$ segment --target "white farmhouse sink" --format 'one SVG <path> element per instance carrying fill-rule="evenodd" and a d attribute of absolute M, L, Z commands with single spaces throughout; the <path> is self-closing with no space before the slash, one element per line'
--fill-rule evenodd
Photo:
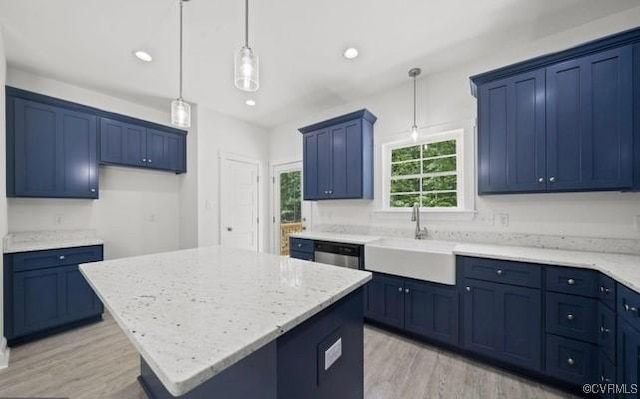
<path fill-rule="evenodd" d="M 365 245 L 365 270 L 402 276 L 422 280 L 451 285 L 455 285 L 455 257 L 452 251 L 457 243 L 444 241 L 405 239 L 384 239 L 374 241 Z"/>

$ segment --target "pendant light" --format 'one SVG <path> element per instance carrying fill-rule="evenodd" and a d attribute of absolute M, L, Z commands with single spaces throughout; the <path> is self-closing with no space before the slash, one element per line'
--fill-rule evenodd
<path fill-rule="evenodd" d="M 190 104 L 183 100 L 182 96 L 183 86 L 183 3 L 190 0 L 178 0 L 180 5 L 179 42 L 179 97 L 171 102 L 171 123 L 176 126 L 183 128 L 190 128 L 191 124 L 191 108 Z"/>
<path fill-rule="evenodd" d="M 419 136 L 417 123 L 416 121 L 417 99 L 417 78 L 421 73 L 421 68 L 413 68 L 409 71 L 409 75 L 413 80 L 413 124 L 411 128 L 411 137 L 414 142 L 416 142 Z"/>
<path fill-rule="evenodd" d="M 234 61 L 234 81 L 235 87 L 243 91 L 250 92 L 256 92 L 259 88 L 259 72 L 258 57 L 249 46 L 249 4 L 248 0 L 245 0 L 245 39 L 244 46 L 236 53 Z"/>

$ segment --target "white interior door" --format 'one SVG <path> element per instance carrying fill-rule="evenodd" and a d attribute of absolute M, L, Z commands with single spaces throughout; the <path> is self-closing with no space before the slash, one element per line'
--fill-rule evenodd
<path fill-rule="evenodd" d="M 310 226 L 311 204 L 309 201 L 303 201 L 302 189 L 303 187 L 302 162 L 292 162 L 273 166 L 272 174 L 273 192 L 273 211 L 272 249 L 273 253 L 284 255 L 288 255 L 289 251 L 288 244 L 290 234 L 296 232 L 305 230 Z"/>
<path fill-rule="evenodd" d="M 226 156 L 221 156 L 221 200 L 220 204 L 221 238 L 221 245 L 258 251 L 258 226 L 259 204 L 258 200 L 259 170 L 258 162 Z"/>

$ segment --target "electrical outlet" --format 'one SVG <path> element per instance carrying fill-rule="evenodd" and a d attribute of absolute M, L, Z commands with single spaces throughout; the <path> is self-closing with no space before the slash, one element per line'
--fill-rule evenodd
<path fill-rule="evenodd" d="M 153 214 L 150 214 L 148 218 L 149 222 L 153 222 L 152 223 L 156 221 L 156 215 L 152 213 Z"/>
<path fill-rule="evenodd" d="M 505 228 L 509 226 L 509 215 L 506 213 L 499 213 L 495 216 L 497 216 L 497 220 L 498 226 Z"/>
<path fill-rule="evenodd" d="M 489 212 L 477 212 L 475 216 L 475 221 L 483 225 L 489 226 L 493 226 L 495 223 L 495 218 L 493 213 Z"/>
<path fill-rule="evenodd" d="M 63 222 L 63 216 L 59 214 L 54 216 L 54 225 L 61 225 Z"/>

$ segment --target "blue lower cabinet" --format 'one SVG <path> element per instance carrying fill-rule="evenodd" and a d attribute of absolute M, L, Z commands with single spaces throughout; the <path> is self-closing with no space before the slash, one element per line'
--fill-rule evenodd
<path fill-rule="evenodd" d="M 4 259 L 5 315 L 6 313 L 5 333 L 10 345 L 33 339 L 81 322 L 99 319 L 103 311 L 103 305 L 81 273 L 77 263 L 68 264 L 67 260 L 72 262 L 76 259 L 81 259 L 85 262 L 102 260 L 102 246 L 83 247 L 12 254 L 5 255 Z M 51 258 L 49 263 L 43 261 Z"/>
<path fill-rule="evenodd" d="M 553 335 L 547 333 L 546 340 L 546 372 L 552 377 L 566 382 L 573 385 L 579 385 L 600 382 L 597 377 L 598 355 L 598 350 L 596 346 L 592 344 Z"/>
<path fill-rule="evenodd" d="M 314 255 L 313 253 L 297 251 L 290 251 L 290 255 L 289 255 L 291 258 L 305 260 L 310 261 L 314 261 Z"/>
<path fill-rule="evenodd" d="M 616 361 L 617 379 L 616 383 L 623 384 L 626 388 L 631 389 L 631 384 L 638 384 L 640 372 L 640 331 L 637 330 L 623 318 L 619 316 L 617 330 L 617 348 Z M 625 398 L 640 397 L 636 394 L 632 395 L 624 396 Z"/>
<path fill-rule="evenodd" d="M 463 345 L 466 350 L 509 364 L 536 371 L 542 369 L 542 297 L 541 290 L 470 279 L 464 279 L 464 284 L 462 305 L 463 319 Z"/>
<path fill-rule="evenodd" d="M 403 279 L 399 277 L 395 277 L 374 273 L 371 281 L 366 285 L 365 304 L 365 317 L 369 319 L 395 327 L 402 328 L 404 321 L 404 283 Z"/>
<path fill-rule="evenodd" d="M 547 292 L 546 295 L 546 307 L 545 311 L 546 325 L 546 332 L 558 335 L 593 343 L 597 342 L 599 333 L 597 320 L 598 310 L 598 301 L 591 298 L 586 298 L 578 296 Z"/>
<path fill-rule="evenodd" d="M 458 293 L 455 286 L 447 286 L 415 281 L 406 281 L 404 285 L 405 290 L 404 309 L 404 329 L 415 334 L 434 340 L 453 345 L 457 345 L 459 340 L 458 333 Z"/>

